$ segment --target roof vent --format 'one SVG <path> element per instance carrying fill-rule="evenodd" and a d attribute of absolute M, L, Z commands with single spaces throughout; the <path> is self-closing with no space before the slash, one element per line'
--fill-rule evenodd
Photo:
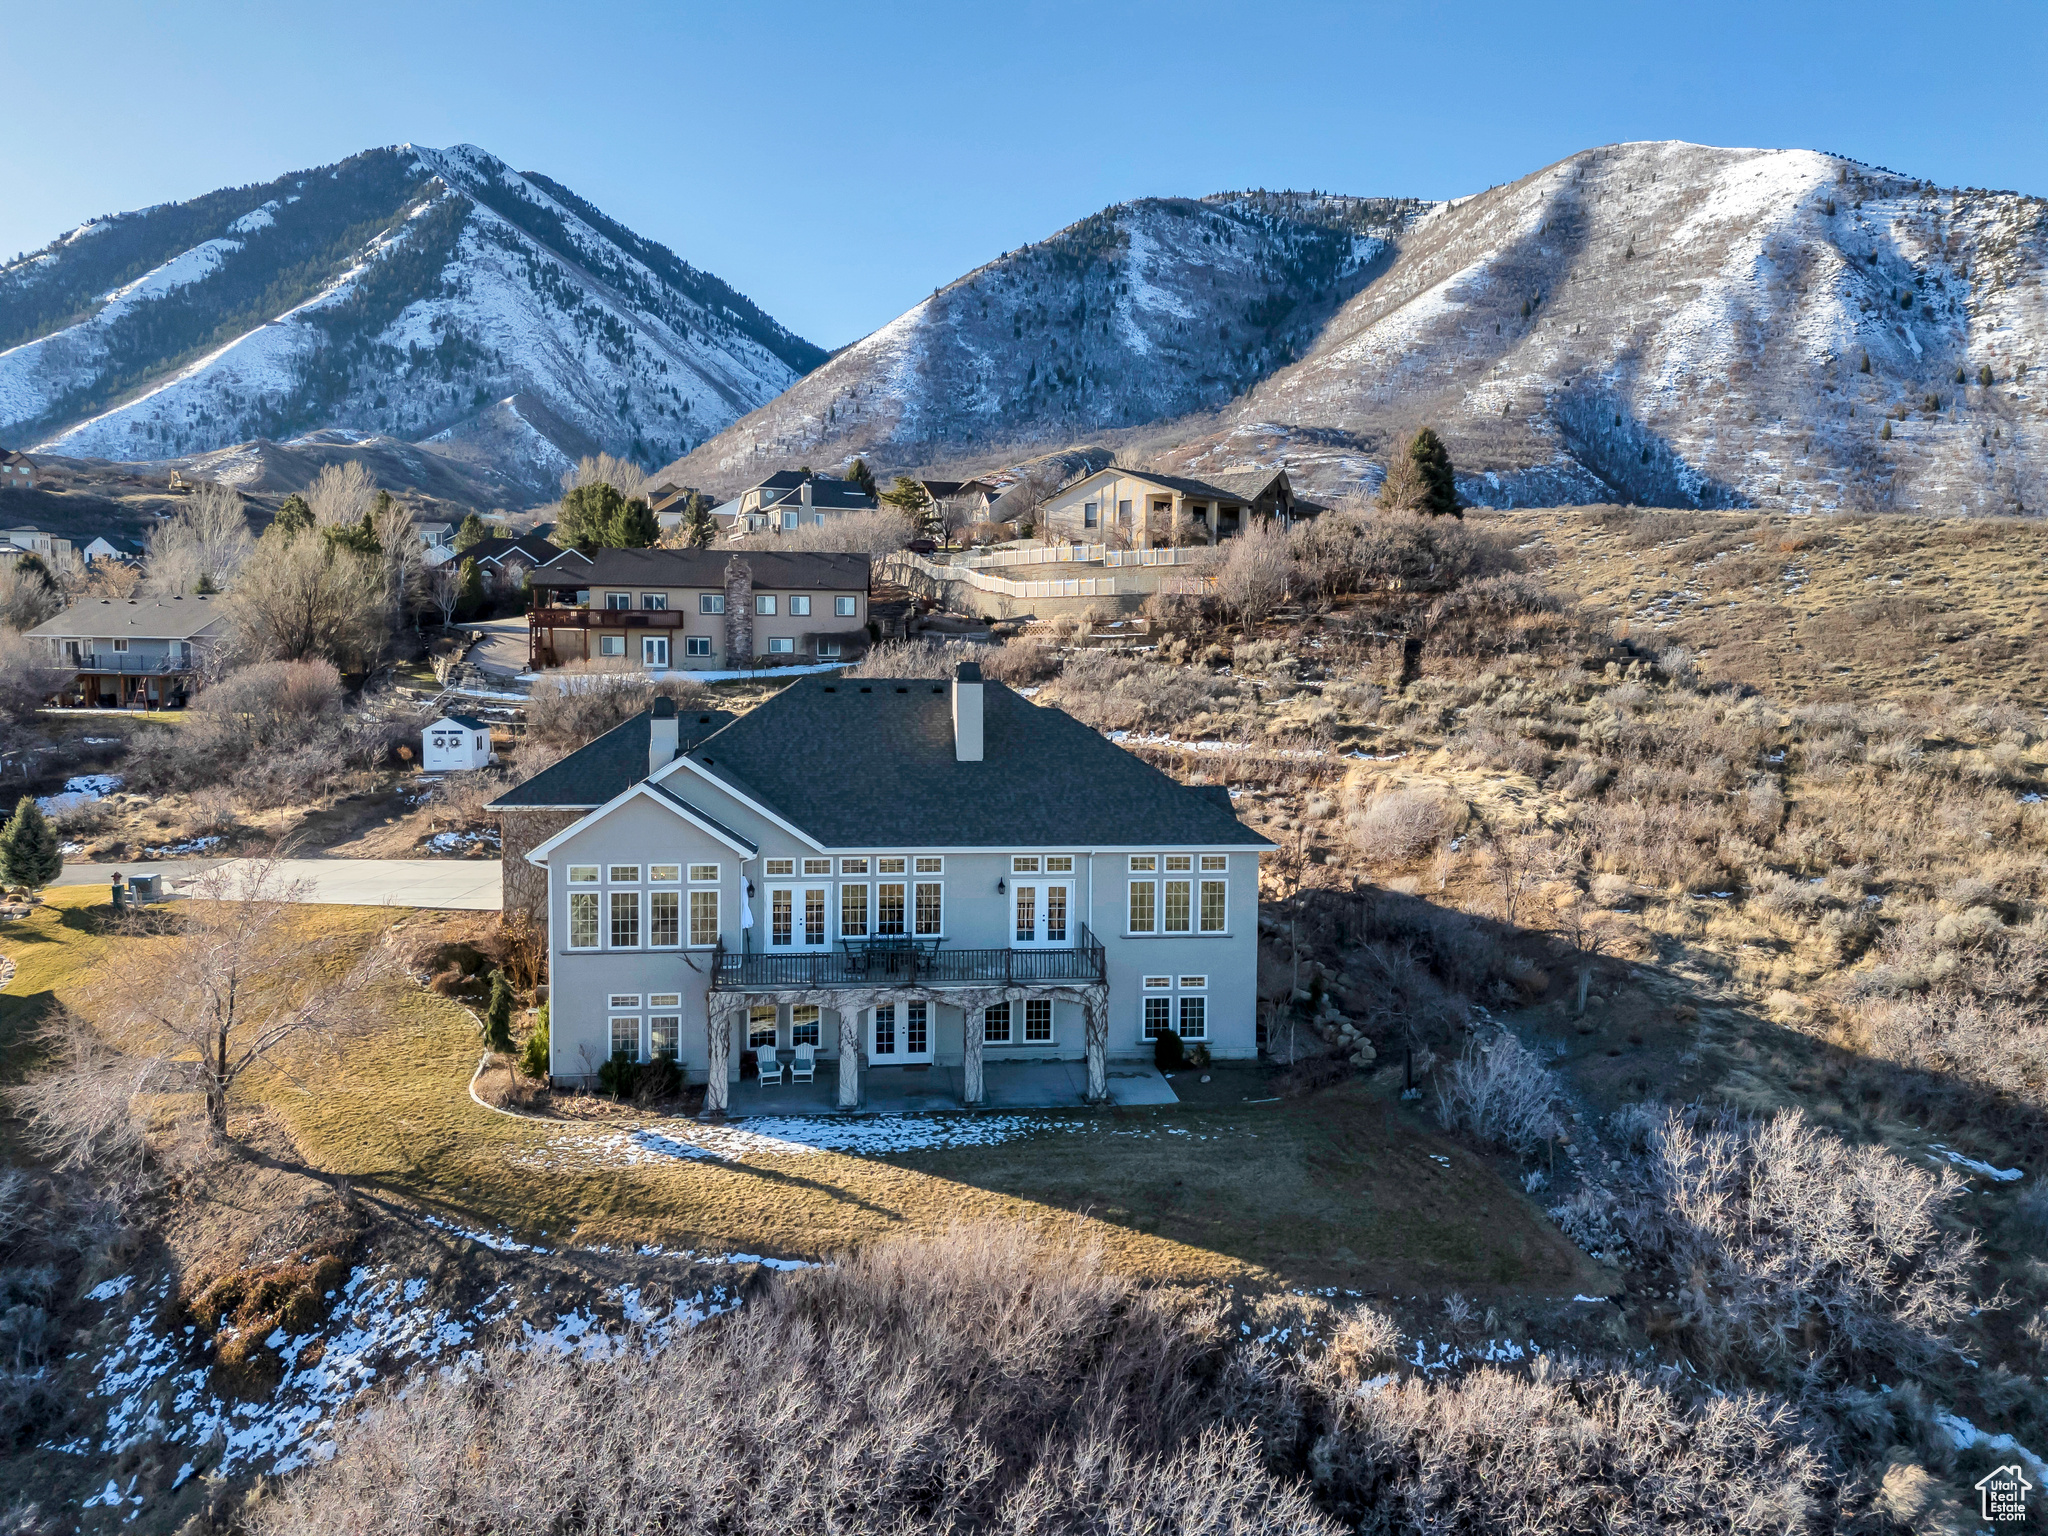
<path fill-rule="evenodd" d="M 825 685 L 822 691 L 826 693 L 836 693 L 836 687 L 832 685 Z"/>
<path fill-rule="evenodd" d="M 958 665 L 952 687 L 952 710 L 957 762 L 978 762 L 983 760 L 984 751 L 983 708 L 983 684 L 981 670 L 977 663 L 963 662 Z"/>
<path fill-rule="evenodd" d="M 859 691 L 864 694 L 869 694 L 873 692 L 872 687 L 868 686 L 862 686 Z"/>
<path fill-rule="evenodd" d="M 899 694 L 907 694 L 909 689 L 905 686 L 898 686 L 895 691 Z"/>

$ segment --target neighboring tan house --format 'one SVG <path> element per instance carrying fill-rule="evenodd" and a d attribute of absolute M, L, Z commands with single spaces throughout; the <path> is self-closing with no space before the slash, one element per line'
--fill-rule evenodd
<path fill-rule="evenodd" d="M 547 914 L 547 878 L 545 869 L 527 862 L 526 853 L 632 787 L 649 772 L 650 715 L 643 712 L 507 792 L 488 808 L 497 813 L 500 827 L 503 910 L 508 922 L 522 919 L 544 926 Z M 692 710 L 679 715 L 677 751 L 691 751 L 699 741 L 738 718 L 724 710 Z"/>
<path fill-rule="evenodd" d="M 669 1057 L 707 1090 L 706 1113 L 723 1112 L 746 1051 L 771 1064 L 780 1052 L 823 1060 L 842 1107 L 859 1107 L 871 1072 L 958 1066 L 964 1103 L 982 1103 L 1003 1062 L 1086 1061 L 1089 1099 L 1105 1099 L 1109 1061 L 1151 1061 L 1157 1038 L 1169 1030 L 1223 1058 L 1256 1056 L 1259 857 L 1274 846 L 1236 819 L 1223 787 L 1185 787 L 1061 711 L 1036 706 L 967 663 L 951 681 L 806 676 L 726 726 L 690 743 L 670 701 L 537 776 L 501 806 L 547 779 L 556 806 L 597 805 L 526 852 L 524 862 L 546 870 L 551 1072 L 557 1080 L 589 1084 L 610 1056 Z"/>
<path fill-rule="evenodd" d="M 531 572 L 529 668 L 536 670 L 585 659 L 648 670 L 714 670 L 779 662 L 850 660 L 866 649 L 871 558 L 862 554 L 652 549 L 599 549 L 587 561 L 566 556 Z"/>
<path fill-rule="evenodd" d="M 473 717 L 460 715 L 448 715 L 438 718 L 422 729 L 421 770 L 431 772 L 465 771 L 487 767 L 491 759 L 491 738 L 489 724 Z"/>
<path fill-rule="evenodd" d="M 1177 542 L 1212 543 L 1238 533 L 1254 521 L 1273 520 L 1284 528 L 1311 511 L 1311 504 L 1297 502 L 1284 469 L 1235 472 L 1196 479 L 1112 466 L 1080 478 L 1047 500 L 1039 511 L 1057 533 L 1077 543 L 1105 543 L 1132 548 L 1162 547 L 1176 542 L 1174 531 L 1179 518 L 1188 518 L 1191 530 Z"/>
<path fill-rule="evenodd" d="M 25 525 L 0 530 L 0 558 L 11 564 L 25 554 L 37 555 L 53 574 L 70 567 L 75 559 L 73 542 Z"/>
<path fill-rule="evenodd" d="M 700 493 L 693 487 L 676 485 L 672 482 L 665 482 L 645 493 L 650 509 L 659 520 L 667 517 L 666 527 L 679 523 L 691 495 Z M 707 508 L 711 504 L 712 498 L 705 496 Z"/>
<path fill-rule="evenodd" d="M 229 625 L 220 599 L 204 595 L 166 598 L 98 599 L 83 601 L 26 632 L 27 638 L 46 644 L 56 665 L 72 675 L 52 697 L 53 703 L 78 707 L 153 708 L 182 706 L 194 688 L 208 654 L 221 640 Z"/>
<path fill-rule="evenodd" d="M 877 504 L 857 482 L 791 470 L 779 472 L 711 510 L 723 533 L 735 536 L 761 532 L 789 532 L 801 527 L 822 526 L 830 516 L 849 512 L 874 510 Z M 660 520 L 667 529 L 680 523 L 680 505 Z"/>
<path fill-rule="evenodd" d="M 27 455 L 11 450 L 0 450 L 0 491 L 33 489 L 38 477 L 37 467 Z"/>

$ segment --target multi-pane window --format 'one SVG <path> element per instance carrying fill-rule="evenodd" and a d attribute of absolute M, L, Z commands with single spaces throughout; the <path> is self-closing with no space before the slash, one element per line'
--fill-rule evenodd
<path fill-rule="evenodd" d="M 715 863 L 702 864 L 694 863 L 689 866 L 689 880 L 693 883 L 715 883 L 720 877 L 720 866 Z"/>
<path fill-rule="evenodd" d="M 865 858 L 843 858 L 840 863 L 840 874 L 845 875 L 853 875 L 866 876 L 869 871 L 869 860 Z"/>
<path fill-rule="evenodd" d="M 1144 1001 L 1144 1026 L 1143 1035 L 1146 1040 L 1156 1040 L 1171 1030 L 1171 1016 L 1172 1000 L 1170 996 L 1145 996 Z"/>
<path fill-rule="evenodd" d="M 1129 860 L 1129 869 L 1135 873 L 1149 873 L 1157 870 L 1157 857 L 1152 855 L 1132 855 Z"/>
<path fill-rule="evenodd" d="M 822 886 L 804 890 L 804 942 L 810 946 L 822 946 L 826 941 L 826 891 Z"/>
<path fill-rule="evenodd" d="M 569 897 L 569 947 L 573 949 L 595 949 L 600 944 L 600 910 L 599 897 L 596 892 L 572 892 Z"/>
<path fill-rule="evenodd" d="M 815 1048 L 820 1044 L 820 1008 L 816 1005 L 794 1005 L 791 1010 L 791 1044 L 795 1046 L 808 1045 Z"/>
<path fill-rule="evenodd" d="M 921 874 L 937 874 L 943 872 L 943 857 L 917 857 L 914 862 L 915 872 Z"/>
<path fill-rule="evenodd" d="M 1184 1040 L 1202 1040 L 1206 1038 L 1206 1000 L 1204 996 L 1182 994 L 1179 999 L 1179 1033 Z"/>
<path fill-rule="evenodd" d="M 1186 933 L 1191 931 L 1191 881 L 1170 879 L 1163 882 L 1163 931 L 1169 933 Z"/>
<path fill-rule="evenodd" d="M 882 882 L 876 886 L 876 912 L 875 933 L 883 937 L 903 936 L 906 931 L 906 886 L 900 882 Z"/>
<path fill-rule="evenodd" d="M 794 892 L 784 888 L 772 891 L 770 895 L 770 941 L 772 945 L 785 946 L 792 944 L 793 932 Z"/>
<path fill-rule="evenodd" d="M 942 885 L 936 882 L 917 882 L 915 889 L 915 933 L 920 936 L 937 936 L 943 932 Z"/>
<path fill-rule="evenodd" d="M 865 938 L 868 933 L 869 909 L 869 891 L 866 885 L 848 884 L 841 887 L 841 904 L 840 935 L 844 938 Z"/>
<path fill-rule="evenodd" d="M 1013 856 L 1012 863 L 1012 873 L 1038 873 L 1040 869 L 1040 859 L 1036 856 Z"/>
<path fill-rule="evenodd" d="M 1156 927 L 1156 885 L 1150 881 L 1131 881 L 1129 887 L 1129 902 L 1128 931 L 1135 934 L 1148 934 L 1154 932 Z"/>
<path fill-rule="evenodd" d="M 627 884 L 637 883 L 640 878 L 640 865 L 610 865 L 608 879 L 616 884 L 622 883 Z"/>
<path fill-rule="evenodd" d="M 640 945 L 640 894 L 636 891 L 613 891 L 609 893 L 610 948 L 632 948 Z"/>
<path fill-rule="evenodd" d="M 984 1042 L 994 1044 L 1008 1044 L 1011 1038 L 1011 1006 L 1006 1002 L 988 1006 L 984 1012 Z"/>
<path fill-rule="evenodd" d="M 694 947 L 710 947 L 718 942 L 720 930 L 719 915 L 719 896 L 717 890 L 691 890 L 690 895 L 690 944 Z"/>
<path fill-rule="evenodd" d="M 662 1014 L 656 1013 L 649 1016 L 650 1055 L 655 1058 L 677 1059 L 679 1053 L 680 1029 L 680 1016 L 674 1013 Z"/>
<path fill-rule="evenodd" d="M 877 871 L 881 874 L 903 874 L 906 869 L 906 860 L 901 857 L 883 857 L 877 861 Z"/>
<path fill-rule="evenodd" d="M 680 943 L 680 891 L 653 891 L 649 899 L 649 944 L 654 947 L 671 947 Z"/>
<path fill-rule="evenodd" d="M 1015 925 L 1017 941 L 1025 943 L 1034 942 L 1036 935 L 1036 886 L 1025 884 L 1017 887 L 1015 903 Z"/>
<path fill-rule="evenodd" d="M 1192 867 L 1192 856 L 1183 854 L 1181 855 L 1168 855 L 1165 859 L 1165 868 L 1168 873 L 1185 872 L 1190 871 Z"/>
<path fill-rule="evenodd" d="M 1200 859 L 1200 867 L 1203 872 L 1226 872 L 1228 868 L 1228 855 L 1216 854 L 1203 854 Z"/>
<path fill-rule="evenodd" d="M 771 877 L 793 875 L 795 867 L 794 860 L 786 858 L 772 858 L 765 861 L 764 867 L 766 875 Z"/>
<path fill-rule="evenodd" d="M 832 864 L 830 858 L 806 858 L 803 862 L 803 875 L 808 876 L 825 876 L 831 874 Z"/>
<path fill-rule="evenodd" d="M 610 1049 L 612 1057 L 638 1058 L 639 1050 L 639 1020 L 636 1016 L 612 1016 L 609 1021 Z"/>
<path fill-rule="evenodd" d="M 1032 999 L 1025 1002 L 1024 1043 L 1050 1043 L 1053 1038 L 1052 1013 L 1052 1002 L 1048 999 Z"/>
<path fill-rule="evenodd" d="M 774 1004 L 752 1006 L 749 1011 L 748 1044 L 750 1049 L 773 1049 L 777 1042 L 777 1008 Z"/>
<path fill-rule="evenodd" d="M 874 1054 L 878 1056 L 894 1056 L 896 1049 L 896 1011 L 894 1005 L 879 1005 L 874 1012 Z"/>
<path fill-rule="evenodd" d="M 1222 880 L 1205 880 L 1200 883 L 1200 930 L 1205 933 L 1221 933 L 1227 931 L 1227 883 Z"/>
<path fill-rule="evenodd" d="M 1074 860 L 1072 856 L 1055 855 L 1046 857 L 1045 868 L 1047 873 L 1072 873 L 1074 866 Z"/>
<path fill-rule="evenodd" d="M 927 1002 L 922 1001 L 912 1001 L 905 1004 L 904 1033 L 904 1047 L 907 1054 L 924 1054 L 929 1050 Z"/>
<path fill-rule="evenodd" d="M 674 864 L 657 864 L 649 866 L 649 879 L 651 883 L 662 884 L 679 882 L 681 877 L 681 866 Z"/>
<path fill-rule="evenodd" d="M 568 871 L 568 880 L 570 884 L 596 884 L 599 879 L 599 866 L 593 865 L 570 865 Z"/>

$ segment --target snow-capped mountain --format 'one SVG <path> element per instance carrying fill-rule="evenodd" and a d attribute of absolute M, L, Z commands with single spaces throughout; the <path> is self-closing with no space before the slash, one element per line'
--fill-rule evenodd
<path fill-rule="evenodd" d="M 1475 502 L 1625 500 L 1662 504 L 1989 513 L 2048 509 L 2048 302 L 2048 202 L 2015 194 L 1943 189 L 1827 154 L 1640 142 L 1583 152 L 1513 184 L 1434 210 L 1402 232 L 1398 257 L 1329 323 L 1305 358 L 1263 380 L 1233 407 L 1231 428 L 1190 442 L 1173 458 L 1183 465 L 1285 459 L 1328 493 L 1365 485 L 1395 435 L 1425 419 L 1443 431 Z"/>
<path fill-rule="evenodd" d="M 1285 463 L 1312 495 L 1372 490 L 1398 437 L 1429 421 L 1447 438 L 1469 499 L 1492 504 L 1601 501 L 1976 513 L 2048 509 L 2048 202 L 2018 194 L 1946 189 L 1827 154 L 1641 142 L 1586 151 L 1504 187 L 1442 205 L 1254 195 L 1122 205 L 963 277 L 698 448 L 677 468 L 696 483 L 727 487 L 767 467 L 866 456 L 872 466 L 979 465 L 1147 422 L 1141 446 L 1164 467 L 1219 470 Z"/>
<path fill-rule="evenodd" d="M 1115 206 L 969 273 L 812 372 L 783 395 L 670 468 L 687 481 L 725 488 L 745 483 L 765 467 L 838 461 L 858 451 L 889 465 L 908 465 L 997 444 L 1029 443 L 1220 409 L 1260 378 L 1300 355 L 1340 303 L 1363 285 L 1388 253 L 1394 233 L 1423 206 L 1409 202 L 1244 192 L 1204 200 L 1148 199 Z"/>
<path fill-rule="evenodd" d="M 686 450 L 778 394 L 825 357 L 722 282 L 624 228 L 543 175 L 517 172 L 474 146 L 437 150 L 408 145 L 370 151 L 330 167 L 88 223 L 0 274 L 0 441 L 60 454 L 118 460 L 163 459 L 330 428 L 416 441 L 542 489 L 579 454 L 602 448 L 651 462 Z"/>

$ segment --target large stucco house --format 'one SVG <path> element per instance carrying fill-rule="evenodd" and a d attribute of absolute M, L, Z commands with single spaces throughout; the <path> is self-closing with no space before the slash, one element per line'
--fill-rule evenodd
<path fill-rule="evenodd" d="M 808 1047 L 837 1081 L 837 1103 L 858 1108 L 871 1073 L 957 1064 L 966 1103 L 983 1102 L 987 1073 L 1010 1061 L 1085 1060 L 1090 1097 L 1106 1097 L 1108 1062 L 1149 1058 L 1168 1029 L 1226 1059 L 1255 1056 L 1259 855 L 1272 846 L 1236 819 L 1224 789 L 1183 786 L 1060 711 L 1036 706 L 965 664 L 951 681 L 806 676 L 737 720 L 678 714 L 665 700 L 497 802 L 515 818 L 593 803 L 523 855 L 545 878 L 552 1074 L 560 1081 L 591 1082 L 610 1055 L 669 1056 L 706 1089 L 707 1113 L 724 1111 L 744 1053 Z"/>
<path fill-rule="evenodd" d="M 56 616 L 26 631 L 25 638 L 42 646 L 62 683 L 52 702 L 76 707 L 153 708 L 182 705 L 194 690 L 211 654 L 224 641 L 229 624 L 221 599 L 205 596 L 178 596 L 166 598 L 90 599 L 75 603 Z"/>
<path fill-rule="evenodd" d="M 855 659 L 866 647 L 871 560 L 864 554 L 748 551 L 743 554 L 686 549 L 600 549 L 587 559 L 572 550 L 529 572 L 529 661 L 534 670 L 586 659 L 649 671 L 726 669 L 751 665 L 759 658 L 782 664 Z"/>

